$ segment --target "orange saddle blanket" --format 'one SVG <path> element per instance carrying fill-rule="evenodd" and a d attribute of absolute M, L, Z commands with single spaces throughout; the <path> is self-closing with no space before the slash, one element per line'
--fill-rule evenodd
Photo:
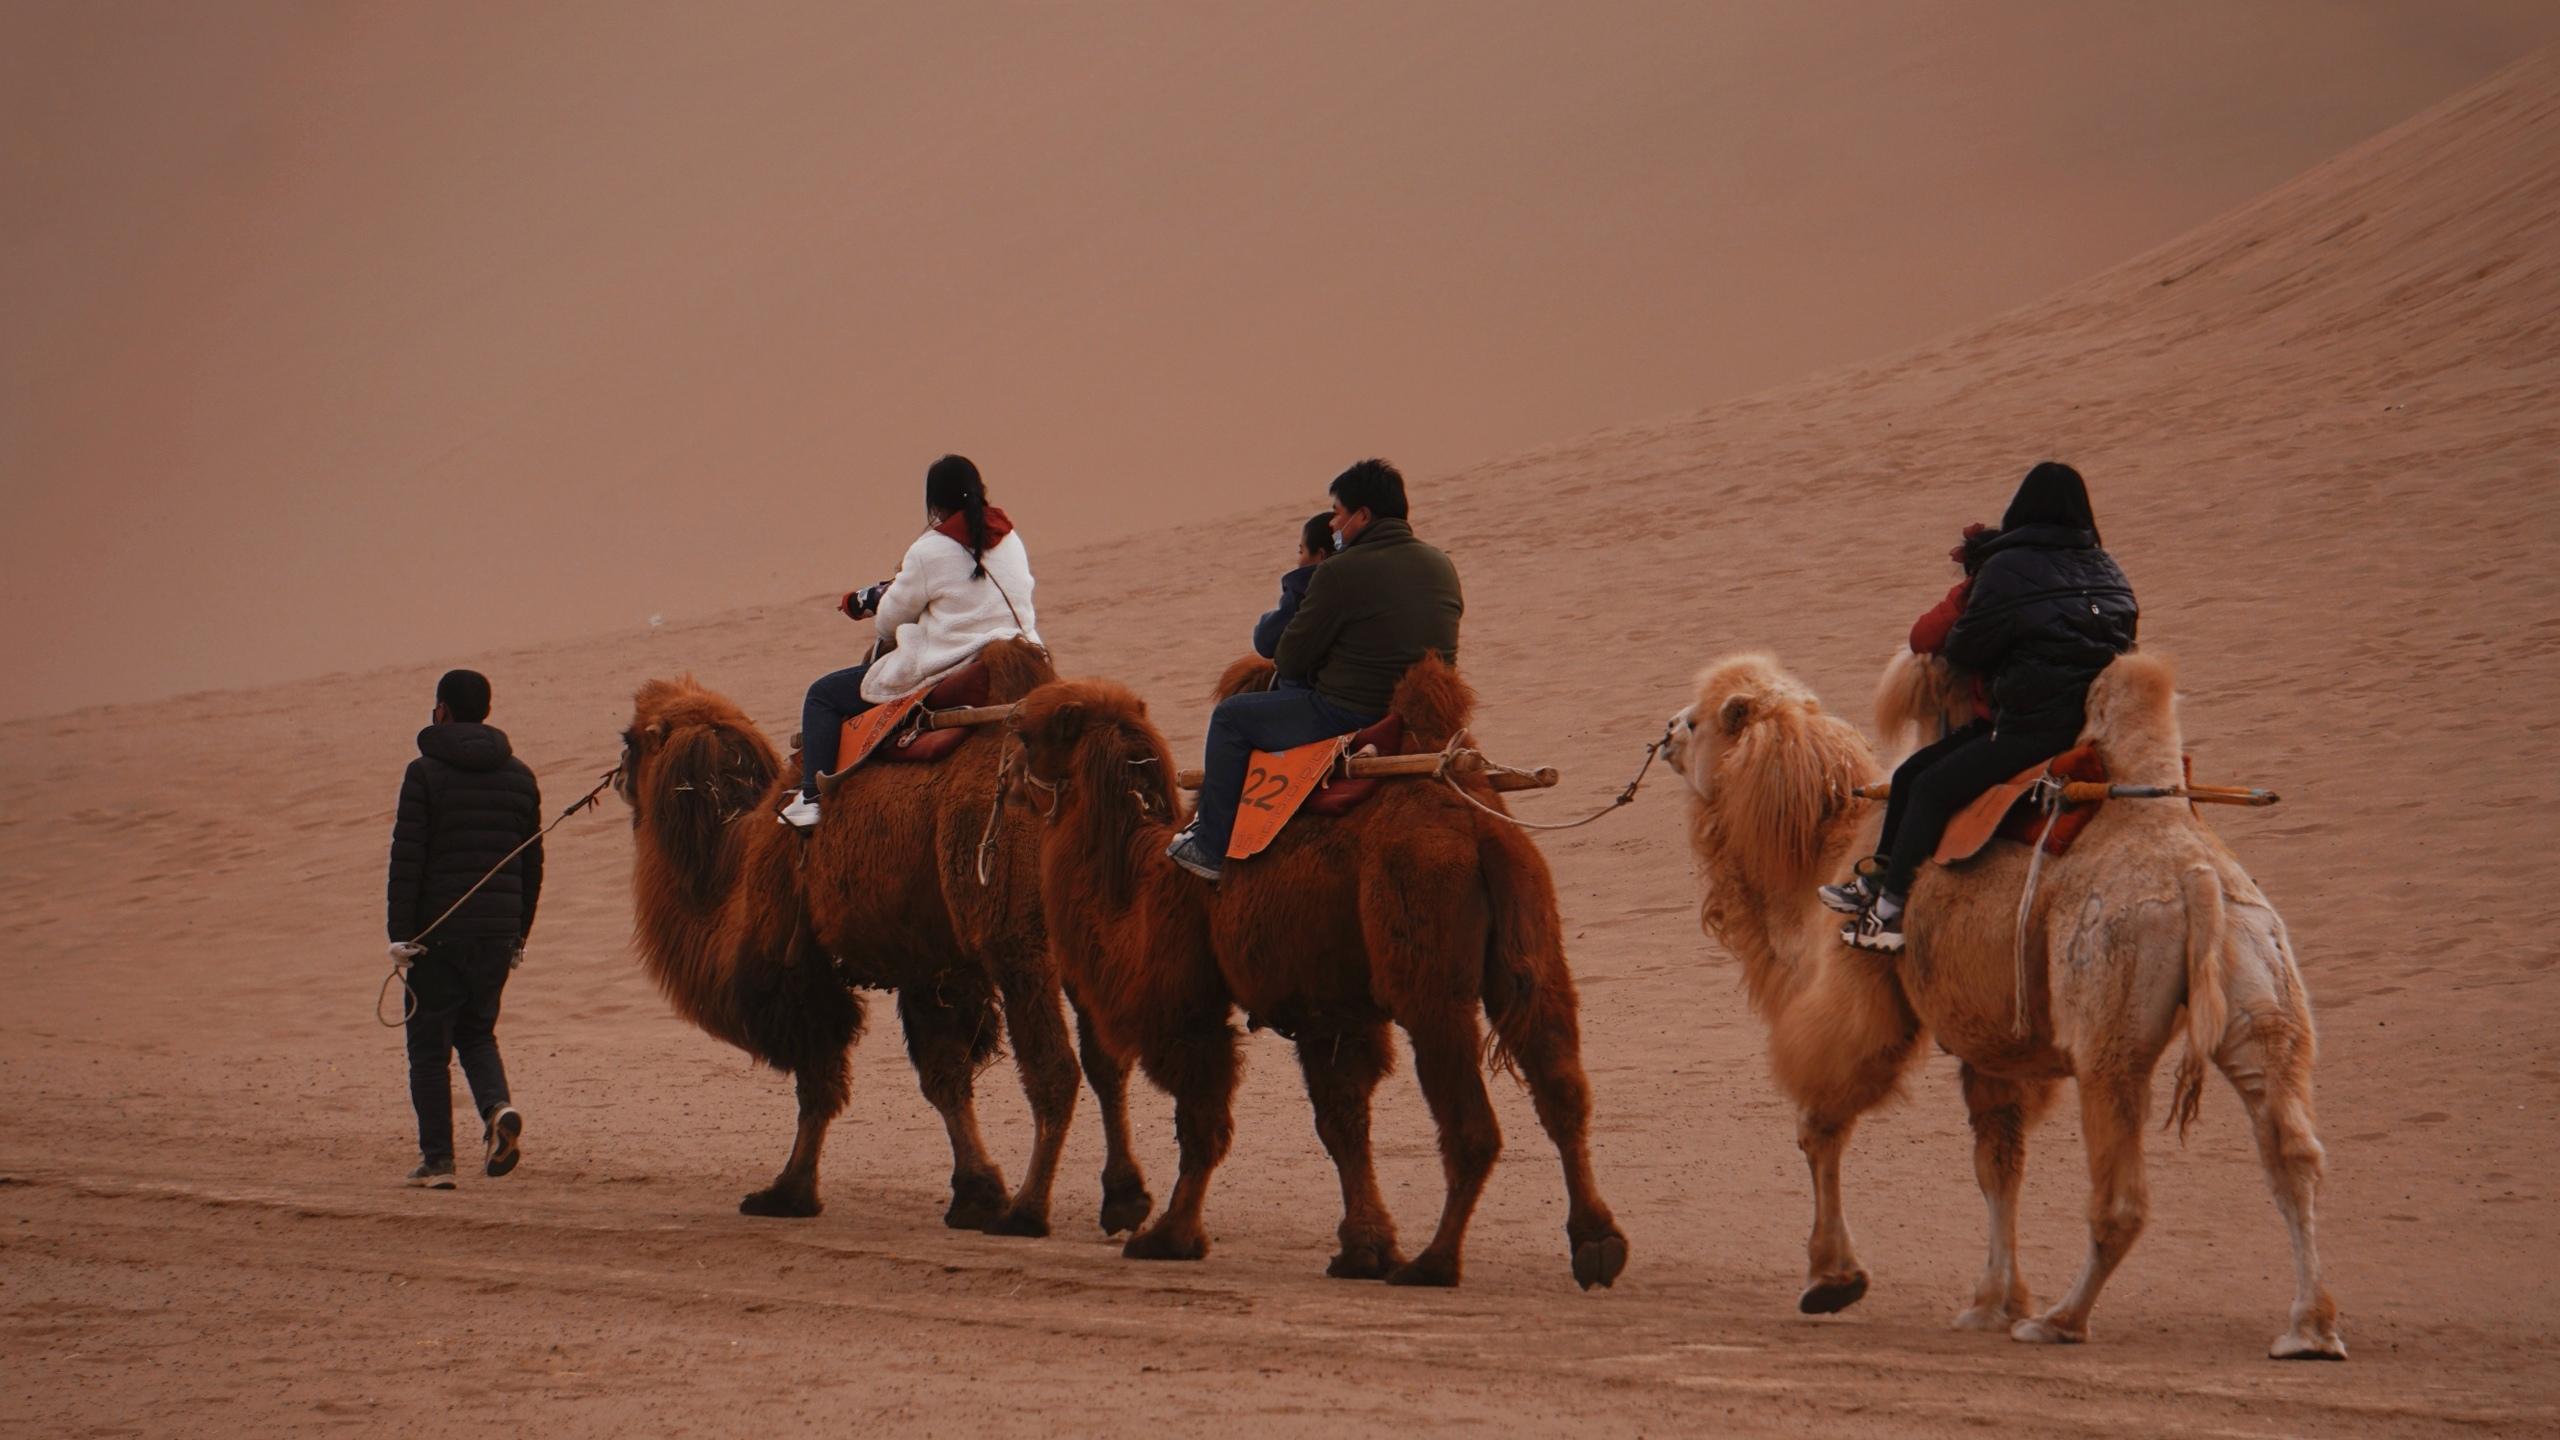
<path fill-rule="evenodd" d="M 2095 747 L 2084 744 L 2033 767 L 1985 792 L 1948 824 L 1933 859 L 1942 865 L 1968 859 L 1982 850 L 1995 837 L 2033 846 L 2042 835 L 2046 854 L 2063 856 L 2106 802 L 2072 805 L 2049 817 L 2035 805 L 2032 791 L 2037 781 L 2049 773 L 2063 781 L 2105 782 L 2111 778 Z"/>
<path fill-rule="evenodd" d="M 987 705 L 991 682 L 983 665 L 972 662 L 929 689 L 881 704 L 843 721 L 837 769 L 822 778 L 822 787 L 829 788 L 868 759 L 882 763 L 928 763 L 941 760 L 959 748 L 971 734 L 968 726 L 932 731 L 917 723 L 926 711 Z"/>
<path fill-rule="evenodd" d="M 1374 777 L 1353 778 L 1337 774 L 1337 759 L 1344 754 L 1401 754 L 1404 731 L 1402 718 L 1391 715 L 1354 734 L 1274 754 L 1256 751 L 1251 757 L 1236 823 L 1227 848 L 1227 859 L 1246 859 L 1264 850 L 1297 813 L 1336 816 L 1348 813 L 1373 795 L 1382 781 Z"/>

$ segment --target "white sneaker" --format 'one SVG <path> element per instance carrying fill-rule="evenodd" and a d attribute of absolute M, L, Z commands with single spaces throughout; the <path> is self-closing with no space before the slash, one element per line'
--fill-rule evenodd
<path fill-rule="evenodd" d="M 816 799 L 807 796 L 795 790 L 789 803 L 780 810 L 778 817 L 780 823 L 803 829 L 814 827 L 819 818 L 819 805 Z"/>

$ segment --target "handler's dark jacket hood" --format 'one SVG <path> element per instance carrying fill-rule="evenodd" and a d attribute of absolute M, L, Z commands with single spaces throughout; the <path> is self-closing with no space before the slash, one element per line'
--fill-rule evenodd
<path fill-rule="evenodd" d="M 1952 664 L 1988 678 L 1997 728 L 2004 731 L 2076 733 L 2084 719 L 2086 689 L 2109 662 L 2136 643 L 2139 611 L 2130 583 L 2102 547 L 2082 478 L 2068 466 L 2047 462 L 2029 472 L 2007 511 L 2000 536 L 1990 544 L 1961 616 L 1946 638 L 1944 653 Z"/>
<path fill-rule="evenodd" d="M 540 792 L 530 769 L 514 756 L 505 733 L 482 723 L 450 722 L 426 726 L 416 738 L 421 757 L 409 763 L 401 788 L 390 856 L 387 928 L 391 940 L 410 940 L 520 843 L 541 829 Z M 543 876 L 542 846 L 536 841 L 487 882 L 427 939 L 428 947 L 450 940 L 527 937 L 532 927 Z"/>

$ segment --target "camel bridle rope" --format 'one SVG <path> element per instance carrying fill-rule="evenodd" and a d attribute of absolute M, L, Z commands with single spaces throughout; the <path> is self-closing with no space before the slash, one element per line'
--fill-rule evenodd
<path fill-rule="evenodd" d="M 569 818 L 598 804 L 601 794 L 623 777 L 625 765 L 617 762 L 588 792 L 568 805 L 550 823 L 520 843 L 479 878 L 431 922 L 405 943 L 418 944 L 460 909 L 463 904 L 531 847 Z M 383 1028 L 399 1029 L 419 1013 L 418 996 L 406 979 L 406 967 L 395 963 L 379 989 L 373 1016 Z M 397 1020 L 383 1018 L 384 1003 L 394 982 L 403 992 L 402 1012 Z"/>
<path fill-rule="evenodd" d="M 1440 763 L 1432 774 L 1468 804 L 1487 815 L 1523 829 L 1542 831 L 1564 831 L 1589 825 L 1633 802 L 1654 761 L 1666 752 L 1673 739 L 1673 723 L 1666 722 L 1663 735 L 1647 745 L 1641 763 L 1627 784 L 1603 807 L 1589 815 L 1566 822 L 1536 822 L 1521 819 L 1482 802 L 1461 783 L 1454 768 L 1461 756 L 1471 756 L 1478 769 L 1473 772 L 1489 776 L 1529 774 L 1514 767 L 1504 766 L 1465 746 L 1469 733 L 1463 729 L 1456 731 L 1440 752 Z"/>

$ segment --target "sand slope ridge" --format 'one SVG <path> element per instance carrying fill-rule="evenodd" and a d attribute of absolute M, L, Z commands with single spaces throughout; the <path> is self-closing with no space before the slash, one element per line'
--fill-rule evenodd
<path fill-rule="evenodd" d="M 522 1424 L 573 1433 L 903 1426 L 1014 1435 L 1249 1422 L 1277 1435 L 1452 1422 L 1519 1429 L 1877 1435 L 2004 1429 L 2105 1434 L 2521 1435 L 2560 1426 L 2555 1369 L 2555 901 L 2516 861 L 2545 849 L 2560 788 L 2560 476 L 2560 55 L 2545 51 L 2218 220 L 2102 275 L 1934 343 L 1666 421 L 1597 433 L 1417 483 L 1416 527 L 1459 559 L 1471 597 L 1465 648 L 1489 750 L 1568 773 L 1524 814 L 1566 813 L 1611 791 L 1707 657 L 1765 646 L 1851 715 L 1900 629 L 1948 583 L 1940 552 L 2038 457 L 2074 460 L 2145 606 L 2145 643 L 2177 655 L 2200 778 L 2278 788 L 2282 807 L 2212 817 L 2292 925 L 2322 1027 L 2321 1128 L 2332 1149 L 2323 1241 L 2355 1361 L 2311 1372 L 2258 1359 L 2289 1288 L 2285 1246 L 2233 1099 L 2211 1091 L 2192 1143 L 2152 1142 L 2152 1225 L 2111 1286 L 2089 1348 L 2047 1352 L 1945 1329 L 1975 1274 L 1981 1219 L 1950 1062 L 1933 1058 L 1850 1151 L 1848 1207 L 1875 1290 L 1841 1318 L 1797 1317 L 1803 1170 L 1729 963 L 1701 937 L 1673 792 L 1543 845 L 1556 867 L 1596 1097 L 1595 1161 L 1637 1256 L 1613 1294 L 1577 1295 L 1563 1264 L 1563 1199 L 1523 1095 L 1497 1088 L 1509 1147 L 1472 1232 L 1465 1289 L 1427 1297 L 1323 1281 L 1336 1193 L 1285 1051 L 1254 1039 L 1204 1266 L 1134 1267 L 1089 1229 L 1101 1143 L 1090 1118 L 1071 1135 L 1054 1240 L 1021 1243 L 941 1230 L 942 1141 L 883 1016 L 862 1048 L 817 1222 L 749 1223 L 729 1212 L 786 1148 L 788 1089 L 669 1017 L 627 953 L 627 837 L 614 810 L 563 827 L 540 931 L 501 1030 L 530 1128 L 518 1175 L 435 1197 L 397 1189 L 407 1118 L 397 1043 L 364 1017 L 379 971 L 378 888 L 394 782 L 437 666 L 425 664 L 0 726 L 0 1074 L 14 1100 L 0 1143 L 12 1410 L 46 1431 L 92 1426 Z M 593 783 L 640 678 L 690 669 L 787 735 L 805 680 L 855 651 L 860 634 L 814 599 L 659 631 L 486 655 L 505 725 L 558 804 Z M 1146 694 L 1181 752 L 1197 746 L 1206 688 L 1268 598 L 1269 574 L 1203 575 L 1186 529 L 1043 553 L 1041 622 L 1066 671 L 1117 676 Z M 2040 1296 L 2065 1284 L 2082 1248 L 2082 1164 L 2067 1112 L 2038 1133 L 2025 1200 L 2024 1265 Z M 1404 1077 L 1379 1092 L 1381 1185 L 1409 1237 L 1425 1230 L 1440 1188 L 1427 1113 Z M 1133 1103 L 1159 1194 L 1173 1172 L 1168 1105 L 1150 1090 Z M 996 1153 L 1020 1154 L 1022 1107 L 993 1079 L 980 1097 Z M 1310 494 L 1219 526 L 1282 549 Z"/>

